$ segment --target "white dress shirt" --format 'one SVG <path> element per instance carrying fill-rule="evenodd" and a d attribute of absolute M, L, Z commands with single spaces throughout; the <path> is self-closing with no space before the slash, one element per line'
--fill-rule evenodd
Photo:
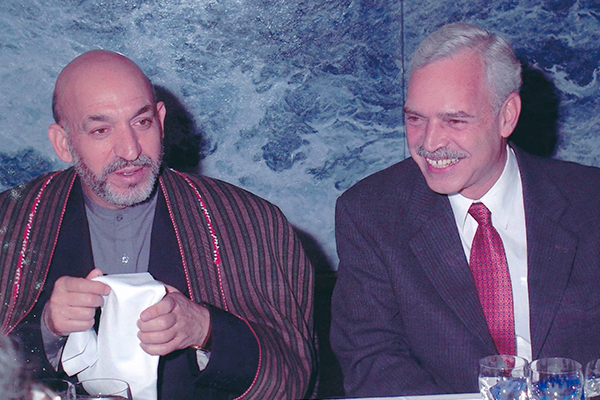
<path fill-rule="evenodd" d="M 532 355 L 530 332 L 529 304 L 527 274 L 527 246 L 526 231 L 522 184 L 517 161 L 513 150 L 507 146 L 507 159 L 502 174 L 495 184 L 484 196 L 477 200 L 468 199 L 460 194 L 449 195 L 449 198 L 466 257 L 469 261 L 472 242 L 478 225 L 474 218 L 467 212 L 472 203 L 481 201 L 492 213 L 492 223 L 500 235 L 504 246 L 511 279 L 513 297 L 517 354 L 531 361 Z"/>

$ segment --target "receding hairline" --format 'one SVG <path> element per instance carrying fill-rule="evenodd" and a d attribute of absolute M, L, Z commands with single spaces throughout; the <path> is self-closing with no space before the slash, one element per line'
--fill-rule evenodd
<path fill-rule="evenodd" d="M 52 109 L 55 122 L 59 123 L 62 118 L 61 111 L 61 97 L 77 79 L 90 73 L 90 69 L 99 68 L 110 70 L 115 70 L 119 69 L 125 72 L 129 72 L 142 79 L 151 94 L 153 106 L 156 104 L 156 96 L 154 88 L 151 82 L 138 65 L 125 56 L 119 53 L 106 50 L 91 50 L 80 55 L 67 64 L 59 74 L 54 87 L 52 102 Z"/>
<path fill-rule="evenodd" d="M 507 40 L 498 35 L 478 26 L 461 22 L 444 25 L 432 33 L 422 41 L 412 55 L 408 68 L 409 82 L 414 71 L 421 69 L 435 62 L 452 58 L 464 52 L 473 52 L 479 61 L 483 63 L 485 81 L 492 95 L 494 107 L 497 111 L 511 93 L 518 93 L 522 85 L 521 66 L 510 44 Z"/>

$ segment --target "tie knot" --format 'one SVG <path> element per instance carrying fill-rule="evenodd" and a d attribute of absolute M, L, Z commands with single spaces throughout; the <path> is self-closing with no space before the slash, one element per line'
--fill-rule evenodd
<path fill-rule="evenodd" d="M 468 212 L 477 222 L 480 225 L 491 225 L 491 212 L 484 204 L 480 202 L 476 202 L 471 205 Z"/>

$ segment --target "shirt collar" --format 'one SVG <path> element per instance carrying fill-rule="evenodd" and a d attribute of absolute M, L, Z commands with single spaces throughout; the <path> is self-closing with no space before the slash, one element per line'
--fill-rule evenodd
<path fill-rule="evenodd" d="M 154 191 L 149 199 L 139 204 L 133 206 L 129 206 L 119 210 L 113 210 L 105 208 L 92 201 L 83 190 L 84 200 L 87 210 L 102 220 L 106 220 L 111 221 L 118 215 L 122 216 L 123 220 L 128 221 L 133 221 L 141 217 L 156 206 L 157 197 L 157 190 Z"/>
<path fill-rule="evenodd" d="M 513 207 L 520 183 L 519 169 L 516 157 L 512 148 L 507 145 L 507 159 L 502 174 L 496 182 L 488 192 L 478 200 L 469 199 L 458 193 L 448 196 L 454 215 L 457 225 L 462 231 L 467 218 L 468 210 L 472 203 L 477 202 L 483 202 L 491 212 L 493 217 L 494 225 L 506 228 L 510 220 L 512 213 Z"/>

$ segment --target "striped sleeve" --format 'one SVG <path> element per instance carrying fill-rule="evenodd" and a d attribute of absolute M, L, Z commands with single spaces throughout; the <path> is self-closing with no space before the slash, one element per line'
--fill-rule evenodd
<path fill-rule="evenodd" d="M 0 314 L 3 332 L 7 334 L 26 316 L 33 306 L 43 286 L 56 241 L 61 220 L 69 193 L 75 176 L 73 170 L 69 170 L 43 175 L 26 184 L 19 185 L 0 194 L 0 241 L 2 248 L 0 255 L 0 294 L 3 304 Z"/>
<path fill-rule="evenodd" d="M 208 296 L 211 303 L 247 322 L 256 337 L 259 347 L 259 365 L 253 382 L 240 399 L 298 399 L 310 395 L 314 381 L 316 362 L 315 338 L 313 323 L 313 300 L 314 272 L 293 229 L 280 210 L 270 203 L 244 190 L 217 180 L 201 177 L 188 177 L 198 189 L 210 214 L 212 225 L 219 242 L 220 263 L 215 273 L 196 271 L 195 276 L 204 276 L 203 286 L 209 286 L 199 290 L 197 297 L 204 301 Z M 210 231 L 203 222 L 196 226 L 196 235 L 209 235 Z M 198 265 L 193 268 L 206 269 L 206 265 Z M 206 255 L 210 249 L 200 251 Z"/>

